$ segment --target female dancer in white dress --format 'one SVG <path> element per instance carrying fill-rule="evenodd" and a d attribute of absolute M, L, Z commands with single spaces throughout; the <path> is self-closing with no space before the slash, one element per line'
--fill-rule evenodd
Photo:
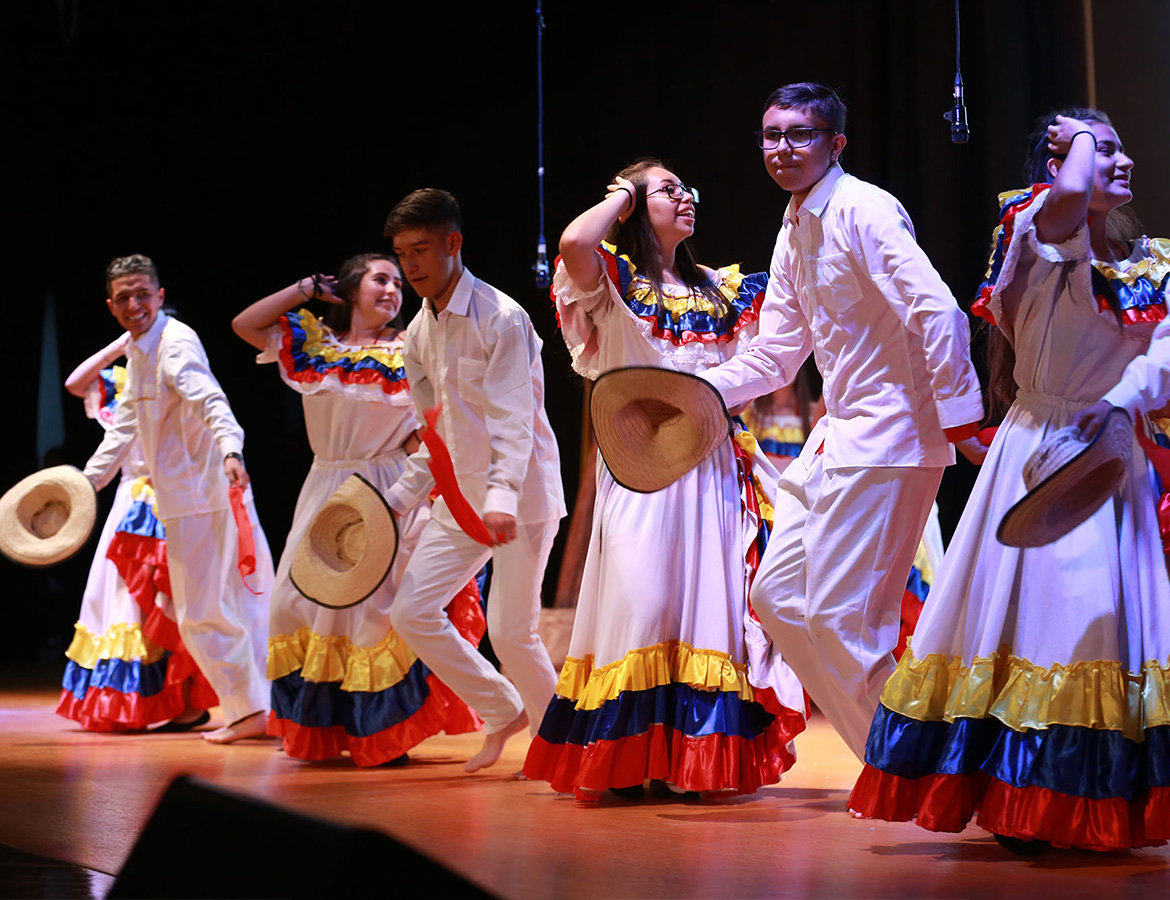
<path fill-rule="evenodd" d="M 413 653 L 390 627 L 389 611 L 397 584 L 427 514 L 425 509 L 399 520 L 399 550 L 389 577 L 371 597 L 353 607 L 339 610 L 317 605 L 300 594 L 289 579 L 290 563 L 314 514 L 349 475 L 357 473 L 381 491 L 395 483 L 407 456 L 418 446 L 417 423 L 402 364 L 400 333 L 390 325 L 402 306 L 401 274 L 395 262 L 380 254 L 362 254 L 344 262 L 335 279 L 321 276 L 303 279 L 245 308 L 233 321 L 235 333 L 260 350 L 259 362 L 276 362 L 285 384 L 302 394 L 306 426 L 315 461 L 302 487 L 272 593 L 268 664 L 273 696 L 268 733 L 281 737 L 288 755 L 314 761 L 348 752 L 357 765 L 367 766 L 399 761 L 410 748 L 438 732 L 461 733 L 479 729 L 478 719 Z M 454 600 L 448 611 L 465 637 L 477 644 L 485 625 L 473 581 Z M 331 328 L 306 309 L 291 310 L 312 298 L 334 304 L 335 325 Z"/>
<path fill-rule="evenodd" d="M 795 760 L 791 740 L 805 725 L 805 695 L 792 673 L 773 653 L 747 602 L 747 589 L 766 540 L 777 473 L 750 435 L 743 431 L 673 485 L 649 495 L 620 488 L 599 458 L 596 506 L 568 657 L 523 771 L 530 778 L 548 780 L 556 790 L 593 798 L 606 789 L 638 796 L 645 781 L 662 782 L 677 791 L 747 793 L 775 781 Z M 684 240 L 693 233 L 695 194 L 657 161 L 645 160 L 619 173 L 607 198 L 578 217 L 563 233 L 553 289 L 562 328 L 577 371 L 589 380 L 620 366 L 643 365 L 696 373 L 728 359 L 754 335 L 766 276 L 742 277 L 736 265 L 715 271 L 698 266 Z M 617 246 L 598 246 L 609 231 Z"/>
<path fill-rule="evenodd" d="M 1095 110 L 1079 109 L 1051 115 L 1034 138 L 1031 174 L 1032 188 L 1001 196 L 1001 219 L 990 269 L 974 309 L 993 322 L 1014 351 L 1015 399 L 990 448 L 907 652 L 886 687 L 867 744 L 866 765 L 849 802 L 858 814 L 895 820 L 911 819 L 930 831 L 961 831 L 972 816 L 1011 850 L 1036 853 L 1046 844 L 1108 851 L 1164 843 L 1170 838 L 1170 593 L 1158 513 L 1157 477 L 1135 437 L 1127 477 L 1116 495 L 1086 522 L 1050 545 L 1023 550 L 998 544 L 996 530 L 1006 511 L 1024 495 L 1023 465 L 1048 434 L 1073 424 L 1092 435 L 1111 405 L 1124 406 L 1148 432 L 1143 416 L 1170 401 L 1170 322 L 1164 323 L 1170 267 L 1170 242 L 1132 236 L 1122 240 L 1107 224 L 1130 199 L 1131 161 L 1107 118 Z"/>

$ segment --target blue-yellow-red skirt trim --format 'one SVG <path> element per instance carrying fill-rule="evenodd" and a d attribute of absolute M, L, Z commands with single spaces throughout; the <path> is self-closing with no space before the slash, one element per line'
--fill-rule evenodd
<path fill-rule="evenodd" d="M 754 689 L 746 680 L 746 672 L 721 653 L 696 649 L 676 641 L 631 651 L 618 663 L 593 670 L 589 660 L 568 659 L 538 733 L 529 750 L 524 769 L 526 777 L 548 781 L 555 790 L 585 798 L 610 788 L 639 785 L 648 779 L 661 779 L 687 791 L 750 793 L 777 780 L 796 761 L 788 743 L 806 727 L 803 713 L 782 707 L 771 689 Z"/>
<path fill-rule="evenodd" d="M 1064 725 L 1015 731 L 996 719 L 958 719 L 953 722 L 925 722 L 905 717 L 880 706 L 869 738 L 864 769 L 850 797 L 850 807 L 863 815 L 893 821 L 917 820 L 917 824 L 931 831 L 958 832 L 973 818 L 987 831 L 1024 839 L 1046 840 L 1058 846 L 1100 850 L 1113 850 L 1160 845 L 1170 840 L 1170 725 L 1145 729 L 1143 742 L 1133 742 L 1119 732 Z"/>
<path fill-rule="evenodd" d="M 1039 666 L 1005 649 L 967 662 L 938 653 L 916 658 L 909 649 L 885 687 L 866 747 L 866 765 L 850 797 L 850 807 L 863 815 L 895 821 L 914 820 L 929 831 L 961 831 L 972 818 L 988 831 L 1026 840 L 1046 840 L 1058 846 L 1098 850 L 1114 850 L 1164 844 L 1170 837 L 1170 666 L 1148 660 L 1138 672 L 1128 672 L 1118 661 L 1101 660 Z"/>
<path fill-rule="evenodd" d="M 92 635 L 78 622 L 70 649 L 56 713 L 79 723 L 85 730 L 99 732 L 134 731 L 175 717 L 190 709 L 208 709 L 218 704 L 218 698 L 184 646 L 175 620 L 168 618 L 155 600 L 158 593 L 170 594 L 164 527 L 155 514 L 152 489 L 147 478 L 138 478 L 131 487 L 133 498 L 107 549 L 106 557 L 114 564 L 141 616 L 141 624 L 116 623 L 106 634 Z"/>
<path fill-rule="evenodd" d="M 284 751 L 292 757 L 312 761 L 335 757 L 348 750 L 356 766 L 375 766 L 397 758 L 427 738 L 442 732 L 457 734 L 475 731 L 483 726 L 477 716 L 407 648 L 392 634 L 377 648 L 354 648 L 344 641 L 331 641 L 311 634 L 306 638 L 314 658 L 313 673 L 327 675 L 329 680 L 306 680 L 301 665 L 272 679 L 268 734 L 281 738 Z M 476 646 L 486 630 L 477 585 L 472 580 L 448 606 L 448 616 L 464 638 Z M 347 673 L 359 659 L 369 691 L 346 689 Z M 290 640 L 279 653 L 301 653 Z M 270 666 L 289 664 L 274 660 L 270 641 Z"/>

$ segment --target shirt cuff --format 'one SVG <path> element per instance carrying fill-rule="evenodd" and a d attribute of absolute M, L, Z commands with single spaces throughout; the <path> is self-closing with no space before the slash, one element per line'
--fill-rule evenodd
<path fill-rule="evenodd" d="M 383 497 L 394 513 L 399 517 L 405 516 L 420 502 L 414 499 L 406 489 L 400 489 L 399 485 L 395 484 L 383 492 Z"/>
<path fill-rule="evenodd" d="M 1124 381 L 1110 390 L 1102 399 L 1112 405 L 1126 410 L 1130 414 L 1132 421 L 1137 421 L 1143 411 L 1141 407 L 1143 402 L 1140 392 Z"/>
<path fill-rule="evenodd" d="M 517 517 L 518 513 L 518 495 L 509 489 L 501 487 L 488 487 L 483 507 L 483 514 L 495 512 Z"/>
<path fill-rule="evenodd" d="M 238 453 L 242 458 L 243 452 L 243 441 L 233 437 L 225 437 L 219 441 L 219 448 L 222 454 L 225 458 L 231 453 Z"/>
<path fill-rule="evenodd" d="M 984 415 L 981 391 L 953 397 L 935 400 L 935 406 L 940 426 L 945 430 L 962 426 L 981 421 Z"/>

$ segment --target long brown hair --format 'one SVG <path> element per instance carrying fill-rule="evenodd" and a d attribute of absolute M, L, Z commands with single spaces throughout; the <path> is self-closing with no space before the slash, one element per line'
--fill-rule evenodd
<path fill-rule="evenodd" d="M 617 246 L 618 252 L 628 255 L 639 273 L 647 277 L 656 293 L 661 294 L 663 287 L 663 274 L 667 262 L 663 257 L 647 213 L 646 179 L 648 170 L 655 168 L 669 169 L 659 159 L 643 158 L 621 170 L 616 176 L 628 179 L 634 186 L 636 194 L 634 211 L 625 223 L 616 223 L 607 236 L 607 240 Z M 677 247 L 674 263 L 680 280 L 689 287 L 702 294 L 721 310 L 725 301 L 718 289 L 699 265 L 688 241 L 684 240 Z"/>

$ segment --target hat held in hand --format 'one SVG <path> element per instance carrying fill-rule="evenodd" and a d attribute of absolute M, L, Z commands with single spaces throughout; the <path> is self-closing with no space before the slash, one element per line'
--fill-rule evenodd
<path fill-rule="evenodd" d="M 731 431 L 731 423 L 721 396 L 712 385 L 695 375 L 651 367 L 625 367 L 606 372 L 595 381 L 591 399 L 591 418 L 599 449 L 609 470 L 618 484 L 632 491 L 649 494 L 668 486 L 710 456 Z"/>
<path fill-rule="evenodd" d="M 0 498 L 0 552 L 17 563 L 32 567 L 50 566 L 70 558 L 84 546 L 95 525 L 97 508 L 96 493 L 88 479 L 74 466 L 62 465 L 44 469 L 21 480 Z"/>
<path fill-rule="evenodd" d="M 997 531 L 998 540 L 1005 545 L 1024 548 L 1046 545 L 1066 535 L 1091 517 L 1115 492 L 1125 479 L 1134 439 L 1133 428 L 1128 413 L 1115 407 L 1107 414 L 1104 424 L 1092 439 L 1086 443 L 1079 428 L 1072 426 L 1060 429 L 1047 436 L 1025 464 L 1023 475 L 1028 493 L 1005 514 Z"/>
<path fill-rule="evenodd" d="M 362 476 L 354 473 L 344 481 L 311 520 L 290 565 L 290 579 L 299 592 L 314 603 L 334 609 L 341 609 L 357 605 L 374 593 L 390 572 L 398 547 L 397 526 L 390 508 L 380 492 Z"/>

